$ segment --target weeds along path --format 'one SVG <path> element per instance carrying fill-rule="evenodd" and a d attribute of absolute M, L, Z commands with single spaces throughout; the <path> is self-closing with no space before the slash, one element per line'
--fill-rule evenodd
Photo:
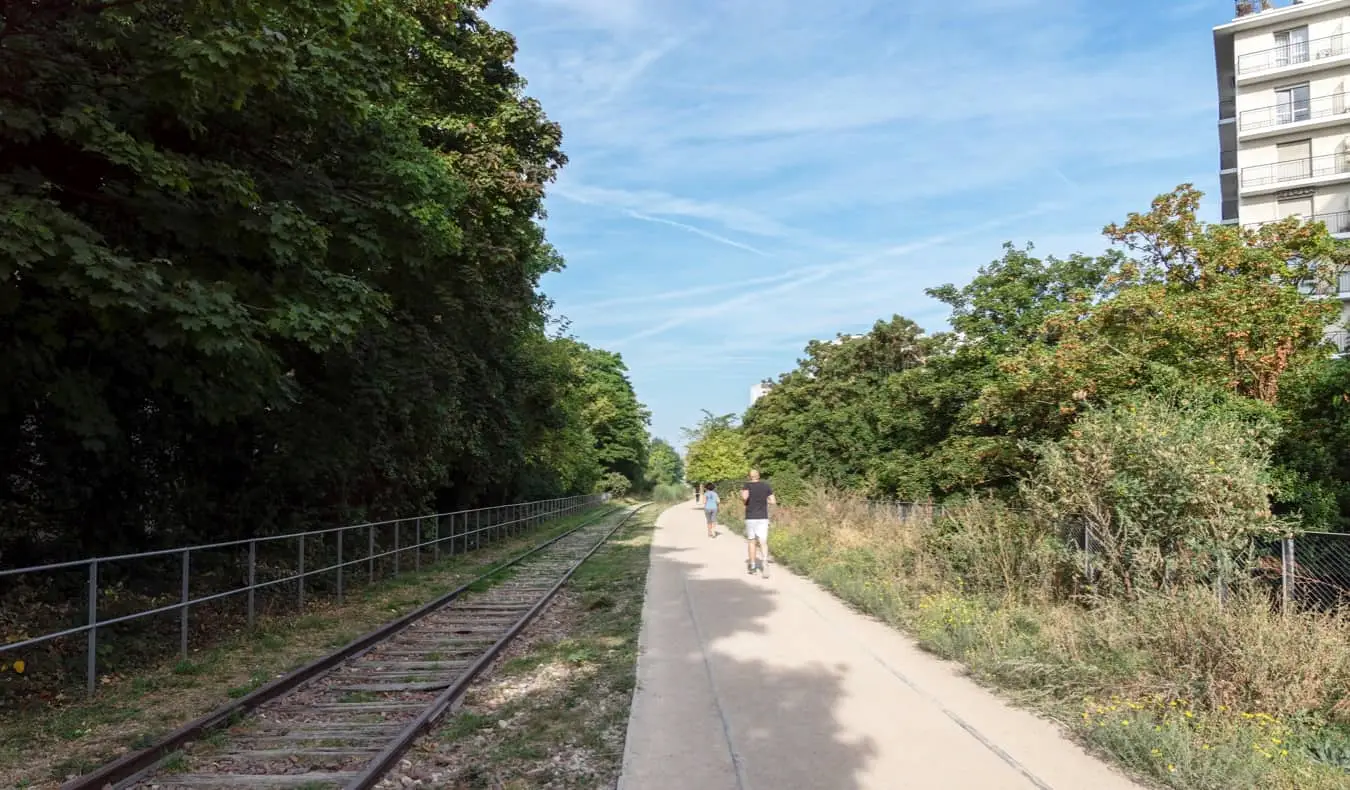
<path fill-rule="evenodd" d="M 239 787 L 374 788 L 416 738 L 440 718 L 501 649 L 537 615 L 577 568 L 642 507 L 608 514 L 548 542 L 403 619 L 356 642 L 357 650 L 344 649 L 310 666 L 299 683 L 276 682 L 182 730 L 149 749 L 66 785 L 67 790 L 98 788 L 224 788 Z"/>

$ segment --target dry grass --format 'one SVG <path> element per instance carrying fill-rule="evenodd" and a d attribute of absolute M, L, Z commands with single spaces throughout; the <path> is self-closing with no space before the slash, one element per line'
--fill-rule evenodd
<path fill-rule="evenodd" d="M 1306 790 L 1347 786 L 1350 763 L 1350 615 L 1317 613 L 1278 614 L 1261 590 L 1240 591 L 1222 606 L 1209 590 L 1194 589 L 1130 600 L 1083 600 L 1074 596 L 1076 557 L 1005 509 L 988 502 L 970 503 L 939 523 L 918 518 L 903 522 L 856 499 L 834 494 L 813 496 L 805 505 L 779 512 L 770 547 L 779 561 L 811 576 L 853 604 L 913 633 L 929 651 L 966 663 L 979 678 L 1064 721 L 1075 721 L 1079 735 L 1138 774 L 1175 788 L 1285 787 Z M 1144 726 L 1103 727 L 1096 708 L 1112 698 Z M 1168 718 L 1175 702 L 1190 715 Z M 1268 754 L 1252 744 L 1278 747 Z"/>

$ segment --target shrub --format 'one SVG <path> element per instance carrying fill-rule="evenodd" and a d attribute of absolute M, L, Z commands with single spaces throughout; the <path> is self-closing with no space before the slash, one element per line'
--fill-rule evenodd
<path fill-rule="evenodd" d="M 1179 395 L 1145 396 L 1114 407 L 1090 412 L 1061 440 L 1040 445 L 1038 466 L 1022 485 L 1022 494 L 1035 518 L 1060 530 L 1087 528 L 1091 533 L 1097 592 L 1134 594 L 1141 590 L 1220 579 L 1231 582 L 1251 567 L 1256 537 L 1289 531 L 1293 525 L 1271 515 L 1270 504 L 1275 488 L 1269 462 L 1272 434 L 1248 415 L 1218 403 L 1179 402 Z"/>

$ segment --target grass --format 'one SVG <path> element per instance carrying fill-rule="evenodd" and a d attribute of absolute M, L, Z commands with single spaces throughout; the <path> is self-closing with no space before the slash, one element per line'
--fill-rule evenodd
<path fill-rule="evenodd" d="M 801 506 L 779 512 L 770 540 L 774 560 L 814 579 L 856 607 L 912 634 L 927 651 L 965 664 L 976 678 L 1019 702 L 1066 724 L 1081 741 L 1141 778 L 1160 786 L 1188 790 L 1328 790 L 1350 786 L 1350 618 L 1342 614 L 1276 614 L 1260 590 L 1239 591 L 1223 606 L 1209 590 L 1185 590 L 1128 600 L 1074 600 L 1055 590 L 1056 574 L 1071 573 L 1074 561 L 1048 542 L 1038 542 L 1000 513 L 970 510 L 960 530 L 918 518 L 905 522 L 841 495 L 817 495 Z"/>
<path fill-rule="evenodd" d="M 350 594 L 342 607 L 331 601 L 313 600 L 307 613 L 297 616 L 260 619 L 256 633 L 239 631 L 224 635 L 213 648 L 195 651 L 188 660 L 174 659 L 146 668 L 132 677 L 107 677 L 95 700 L 53 698 L 46 705 L 6 712 L 5 737 L 0 743 L 0 787 L 55 788 L 68 777 L 85 773 L 130 750 L 141 748 L 169 730 L 246 694 L 275 677 L 316 658 L 448 591 L 535 543 L 579 524 L 585 514 L 547 524 L 524 536 L 505 540 L 442 561 L 438 566 L 424 563 L 421 572 L 407 572 Z"/>
<path fill-rule="evenodd" d="M 636 679 L 637 643 L 656 507 L 638 516 L 580 568 L 558 598 L 466 698 L 464 706 L 444 723 L 437 734 L 435 764 L 448 766 L 447 775 L 432 780 L 466 790 L 494 788 L 591 788 L 614 785 L 621 767 L 627 720 Z"/>

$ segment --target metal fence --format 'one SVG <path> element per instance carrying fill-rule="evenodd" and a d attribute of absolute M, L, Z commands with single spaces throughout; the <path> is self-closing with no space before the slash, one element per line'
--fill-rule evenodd
<path fill-rule="evenodd" d="M 1294 536 L 1260 542 L 1255 546 L 1257 559 L 1254 571 L 1257 579 L 1272 586 L 1278 594 L 1282 607 L 1310 610 L 1327 610 L 1350 605 L 1350 533 L 1304 532 Z M 941 519 L 947 509 L 941 504 L 888 501 L 871 501 L 867 504 L 874 514 L 893 515 L 902 521 L 918 518 L 929 520 Z M 1093 557 L 1102 550 L 1102 544 L 1085 525 L 1068 531 L 1067 537 L 1083 556 L 1082 574 L 1089 579 L 1094 575 Z M 1227 587 L 1222 576 L 1215 576 L 1216 594 L 1226 595 Z"/>
<path fill-rule="evenodd" d="M 477 549 L 485 543 L 512 536 L 545 521 L 569 515 L 610 500 L 608 494 L 594 494 L 411 517 L 256 538 L 0 570 L 0 583 L 19 583 L 46 575 L 50 586 L 69 590 L 69 578 L 58 584 L 49 577 L 54 574 L 82 575 L 83 623 L 35 636 L 25 636 L 0 646 L 0 657 L 64 638 L 85 635 L 85 670 L 88 693 L 93 694 L 97 686 L 100 628 L 178 612 L 180 651 L 184 659 L 188 658 L 191 610 L 239 596 L 246 598 L 246 620 L 249 630 L 255 628 L 259 593 L 293 585 L 296 605 L 304 608 L 307 589 L 334 593 L 339 604 L 354 576 L 374 583 L 378 565 L 394 575 L 405 569 L 420 570 L 425 554 L 432 562 Z M 135 561 L 143 564 L 135 573 L 155 575 L 162 588 L 166 573 L 177 576 L 177 600 L 110 616 L 99 611 L 118 596 L 118 586 L 107 584 L 108 572 Z M 202 590 L 201 575 L 212 581 L 234 578 L 236 586 L 220 591 Z"/>

